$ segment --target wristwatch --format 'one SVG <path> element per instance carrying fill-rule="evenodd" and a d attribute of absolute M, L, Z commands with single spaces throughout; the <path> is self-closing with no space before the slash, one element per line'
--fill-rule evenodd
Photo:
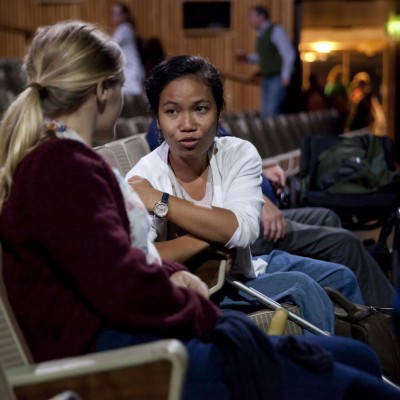
<path fill-rule="evenodd" d="M 163 218 L 167 216 L 169 210 L 168 205 L 169 194 L 165 192 L 162 195 L 161 199 L 155 205 L 153 211 L 156 217 Z"/>

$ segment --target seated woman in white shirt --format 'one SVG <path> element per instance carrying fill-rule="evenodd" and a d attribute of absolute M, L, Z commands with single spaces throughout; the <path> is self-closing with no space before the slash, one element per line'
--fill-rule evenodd
<path fill-rule="evenodd" d="M 249 247 L 258 237 L 261 212 L 263 202 L 261 192 L 261 160 L 256 149 L 250 142 L 232 137 L 218 137 L 218 122 L 225 105 L 223 84 L 217 69 L 201 57 L 191 56 L 177 56 L 168 59 L 158 65 L 147 80 L 145 87 L 150 107 L 155 115 L 159 129 L 165 139 L 161 146 L 145 157 L 127 174 L 126 178 L 139 194 L 149 211 L 155 213 L 153 220 L 153 238 L 162 258 L 178 261 L 183 263 L 205 250 L 217 249 L 228 255 L 232 265 L 230 273 L 238 276 L 247 284 L 277 301 L 294 303 L 299 306 L 305 319 L 324 330 L 333 333 L 334 324 L 332 303 L 324 291 L 325 286 L 334 287 L 355 303 L 363 303 L 362 297 L 355 277 L 351 270 L 341 265 L 292 255 L 279 250 L 253 259 Z M 219 303 L 221 308 L 238 308 L 249 312 L 260 307 L 259 303 L 243 294 L 229 289 Z M 153 206 L 161 200 L 168 205 L 168 212 L 162 215 Z"/>

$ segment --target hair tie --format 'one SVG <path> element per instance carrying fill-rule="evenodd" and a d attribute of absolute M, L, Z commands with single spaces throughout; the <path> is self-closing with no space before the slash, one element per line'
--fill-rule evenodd
<path fill-rule="evenodd" d="M 35 88 L 39 91 L 43 89 L 43 88 L 40 84 L 36 82 L 33 82 L 29 84 L 28 87 L 31 87 Z"/>
<path fill-rule="evenodd" d="M 46 90 L 40 83 L 36 82 L 33 82 L 29 84 L 28 87 L 31 87 L 37 89 L 39 93 L 40 98 L 43 99 L 46 95 L 47 91 Z"/>

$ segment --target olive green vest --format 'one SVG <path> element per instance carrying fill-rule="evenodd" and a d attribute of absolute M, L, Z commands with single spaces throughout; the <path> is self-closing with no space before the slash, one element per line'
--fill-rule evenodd
<path fill-rule="evenodd" d="M 256 46 L 256 50 L 259 55 L 260 59 L 260 74 L 263 76 L 270 76 L 280 74 L 282 65 L 282 60 L 280 55 L 276 47 L 271 40 L 271 35 L 274 25 L 272 24 L 261 36 L 257 38 Z"/>

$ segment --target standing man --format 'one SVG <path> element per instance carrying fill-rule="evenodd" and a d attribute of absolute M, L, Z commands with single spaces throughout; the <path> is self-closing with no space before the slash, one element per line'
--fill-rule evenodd
<path fill-rule="evenodd" d="M 261 78 L 261 116 L 264 118 L 277 115 L 281 113 L 281 105 L 286 94 L 286 89 L 290 82 L 290 77 L 292 72 L 295 59 L 295 52 L 293 46 L 285 29 L 281 25 L 271 23 L 268 9 L 262 6 L 252 6 L 249 10 L 249 24 L 257 31 L 256 54 L 247 54 L 242 51 L 238 51 L 237 56 L 237 60 L 253 63 L 258 63 L 260 67 L 259 74 Z"/>

